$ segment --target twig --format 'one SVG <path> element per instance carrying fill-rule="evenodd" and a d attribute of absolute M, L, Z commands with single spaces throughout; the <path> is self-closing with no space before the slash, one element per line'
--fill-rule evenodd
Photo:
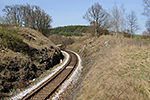
<path fill-rule="evenodd" d="M 117 98 L 116 98 L 114 94 L 107 100 L 110 100 L 113 96 L 117 99 L 116 100 L 120 99 L 119 98 L 123 93 L 123 92 L 127 90 L 130 86 L 128 87 L 123 91 L 121 92 Z"/>
<path fill-rule="evenodd" d="M 116 100 L 120 98 L 119 97 L 123 94 L 123 92 L 127 90 L 130 86 L 128 87 L 123 91 L 122 92 L 116 99 Z"/>
<path fill-rule="evenodd" d="M 114 96 L 116 98 L 114 95 L 114 94 L 107 100 L 109 100 Z"/>

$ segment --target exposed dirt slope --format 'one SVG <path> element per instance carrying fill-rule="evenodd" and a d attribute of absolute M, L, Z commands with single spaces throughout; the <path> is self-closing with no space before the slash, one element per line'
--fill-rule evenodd
<path fill-rule="evenodd" d="M 16 89 L 20 89 L 28 85 L 29 84 L 29 80 L 31 80 L 40 76 L 44 71 L 49 69 L 60 62 L 60 58 L 61 60 L 63 57 L 61 52 L 59 48 L 54 45 L 51 41 L 39 32 L 35 30 L 28 28 L 23 28 L 5 27 L 1 27 L 0 30 L 0 77 L 0 98 L 2 98 L 7 95 L 5 94 L 13 90 L 14 92 Z"/>
<path fill-rule="evenodd" d="M 69 47 L 68 48 L 73 50 L 77 52 L 81 55 L 83 62 L 83 69 L 82 76 L 73 90 L 71 91 L 73 95 L 69 95 L 70 98 L 73 98 L 79 100 L 133 100 L 149 100 L 150 98 L 150 44 L 149 42 L 141 41 L 136 41 L 132 39 L 122 38 L 123 39 L 113 37 L 111 36 L 102 36 L 97 39 L 93 38 L 87 40 L 81 43 L 77 43 Z"/>

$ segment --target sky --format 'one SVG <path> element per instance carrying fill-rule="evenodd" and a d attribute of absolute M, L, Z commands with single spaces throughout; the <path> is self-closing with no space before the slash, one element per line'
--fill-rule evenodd
<path fill-rule="evenodd" d="M 142 34 L 142 32 L 146 30 L 145 25 L 146 21 L 146 17 L 142 15 L 143 9 L 144 11 L 143 0 L 0 0 L 0 16 L 3 16 L 4 14 L 2 11 L 2 9 L 4 9 L 6 5 L 21 4 L 25 4 L 27 3 L 31 5 L 35 5 L 40 6 L 41 9 L 45 10 L 45 12 L 51 16 L 52 16 L 53 21 L 51 25 L 52 25 L 52 27 L 64 26 L 71 25 L 89 25 L 89 21 L 88 23 L 84 18 L 83 20 L 83 15 L 87 12 L 88 8 L 90 8 L 93 4 L 98 2 L 106 11 L 110 11 L 114 5 L 116 3 L 119 9 L 120 7 L 123 3 L 127 14 L 131 12 L 132 9 L 135 13 L 136 13 L 138 21 L 139 27 L 140 28 L 137 32 L 137 34 Z"/>

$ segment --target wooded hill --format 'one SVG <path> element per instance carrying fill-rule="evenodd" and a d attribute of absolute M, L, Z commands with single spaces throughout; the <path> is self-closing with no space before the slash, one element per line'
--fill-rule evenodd
<path fill-rule="evenodd" d="M 70 36 L 74 35 L 81 36 L 83 32 L 84 34 L 87 30 L 87 26 L 83 26 L 77 25 L 75 26 L 67 26 L 54 28 L 50 29 L 50 31 L 49 35 L 58 34 L 59 35 Z"/>

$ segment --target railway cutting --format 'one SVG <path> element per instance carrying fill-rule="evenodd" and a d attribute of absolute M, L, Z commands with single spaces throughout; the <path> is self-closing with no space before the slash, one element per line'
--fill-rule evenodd
<path fill-rule="evenodd" d="M 69 51 L 64 51 L 66 52 L 70 55 L 69 59 L 65 66 L 62 67 L 64 68 L 62 68 L 54 75 L 50 78 L 44 82 L 37 88 L 30 93 L 23 97 L 22 100 L 44 100 L 51 99 L 54 94 L 58 89 L 71 75 L 75 69 L 77 65 L 78 61 L 78 57 L 74 53 Z"/>

